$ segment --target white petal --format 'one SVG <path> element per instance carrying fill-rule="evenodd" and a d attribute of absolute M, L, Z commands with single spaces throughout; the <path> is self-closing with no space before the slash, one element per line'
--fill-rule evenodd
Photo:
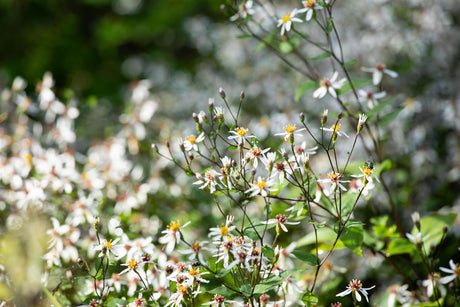
<path fill-rule="evenodd" d="M 397 78 L 398 77 L 398 73 L 394 71 L 386 69 L 384 69 L 384 72 L 388 75 L 393 78 Z"/>
<path fill-rule="evenodd" d="M 346 289 L 346 290 L 336 295 L 337 296 L 338 296 L 342 297 L 347 295 L 351 293 L 351 290 L 350 289 Z"/>
<path fill-rule="evenodd" d="M 382 72 L 377 70 L 376 69 L 373 73 L 373 83 L 374 85 L 378 85 L 381 82 L 382 78 Z"/>

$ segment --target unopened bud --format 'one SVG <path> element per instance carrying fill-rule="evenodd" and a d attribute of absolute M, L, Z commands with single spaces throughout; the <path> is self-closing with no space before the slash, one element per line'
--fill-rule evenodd
<path fill-rule="evenodd" d="M 152 144 L 151 146 L 152 150 L 158 153 L 159 149 L 158 151 L 158 146 L 156 144 Z"/>
<path fill-rule="evenodd" d="M 254 176 L 256 173 L 256 169 L 253 168 L 251 171 L 251 175 Z"/>
<path fill-rule="evenodd" d="M 226 98 L 226 94 L 224 90 L 222 89 L 224 88 L 219 88 L 219 94 L 223 100 L 224 99 Z"/>
<path fill-rule="evenodd" d="M 448 227 L 446 224 L 443 228 L 443 232 L 446 233 L 448 232 Z"/>
<path fill-rule="evenodd" d="M 304 123 L 305 119 L 305 115 L 302 111 L 302 113 L 300 113 L 299 118 L 301 123 Z"/>
<path fill-rule="evenodd" d="M 192 161 L 194 158 L 194 154 L 192 152 L 188 152 L 188 154 L 187 154 L 190 161 Z"/>
<path fill-rule="evenodd" d="M 181 141 L 180 140 L 179 147 L 181 151 L 181 152 L 185 152 L 185 147 L 183 142 Z"/>
<path fill-rule="evenodd" d="M 240 94 L 240 100 L 243 100 L 245 98 L 245 94 L 244 91 L 241 91 Z"/>
<path fill-rule="evenodd" d="M 169 150 L 170 146 L 170 142 L 168 141 L 166 141 L 166 146 Z"/>
<path fill-rule="evenodd" d="M 321 117 L 321 124 L 323 128 L 324 126 L 327 121 L 328 109 L 325 109 L 323 112 L 322 116 Z"/>
<path fill-rule="evenodd" d="M 193 119 L 197 124 L 199 121 L 198 115 L 195 113 L 192 114 Z"/>
<path fill-rule="evenodd" d="M 98 217 L 97 216 L 94 220 L 93 224 L 94 228 L 96 231 L 97 233 L 100 229 L 100 221 Z"/>
<path fill-rule="evenodd" d="M 208 102 L 208 107 L 210 112 L 212 113 L 214 108 L 214 99 L 210 98 Z"/>
<path fill-rule="evenodd" d="M 339 112 L 337 118 L 340 119 L 343 117 L 343 113 L 341 112 Z"/>
<path fill-rule="evenodd" d="M 79 257 L 77 260 L 77 264 L 81 266 L 85 263 L 84 262 L 83 259 Z"/>

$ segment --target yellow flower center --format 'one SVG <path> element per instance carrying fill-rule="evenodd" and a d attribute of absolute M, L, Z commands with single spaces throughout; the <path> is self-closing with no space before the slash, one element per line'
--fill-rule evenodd
<path fill-rule="evenodd" d="M 223 226 L 220 228 L 220 232 L 222 236 L 227 236 L 229 232 L 228 228 L 227 226 Z"/>
<path fill-rule="evenodd" d="M 191 268 L 193 269 L 190 269 L 188 273 L 193 277 L 197 276 L 199 274 L 199 270 L 197 269 Z"/>
<path fill-rule="evenodd" d="M 335 172 L 329 174 L 329 178 L 331 182 L 335 182 L 339 180 L 340 176 L 340 174 L 338 173 L 333 173 Z"/>
<path fill-rule="evenodd" d="M 245 136 L 248 131 L 248 129 L 242 128 L 237 128 L 236 131 L 238 135 L 242 137 L 243 136 Z"/>
<path fill-rule="evenodd" d="M 460 265 L 458 264 L 457 263 L 455 270 L 454 268 L 454 273 L 456 276 L 460 276 Z"/>
<path fill-rule="evenodd" d="M 306 7 L 311 8 L 313 8 L 315 6 L 316 2 L 313 0 L 308 0 L 307 5 L 306 3 Z"/>
<path fill-rule="evenodd" d="M 110 250 L 113 246 L 112 242 L 110 241 L 106 241 L 106 244 L 107 250 Z"/>
<path fill-rule="evenodd" d="M 128 267 L 132 270 L 136 268 L 138 264 L 138 263 L 135 259 L 131 259 L 130 261 L 129 259 L 128 266 Z"/>
<path fill-rule="evenodd" d="M 340 124 L 336 125 L 332 125 L 332 129 L 334 133 L 338 132 L 339 130 L 340 132 L 341 126 Z"/>
<path fill-rule="evenodd" d="M 168 229 L 169 229 L 175 232 L 179 231 L 180 227 L 180 222 L 178 221 L 173 221 L 173 223 L 172 221 L 168 227 Z"/>
<path fill-rule="evenodd" d="M 264 189 L 266 186 L 266 182 L 267 181 L 263 180 L 259 182 L 258 181 L 257 185 L 259 189 Z"/>
<path fill-rule="evenodd" d="M 193 143 L 194 145 L 196 141 L 196 137 L 193 135 L 192 135 L 188 137 L 187 140 L 188 141 L 193 145 Z"/>
<path fill-rule="evenodd" d="M 363 171 L 363 172 L 365 176 L 369 176 L 372 175 L 373 172 L 374 171 L 367 166 L 364 166 Z"/>
<path fill-rule="evenodd" d="M 290 14 L 288 14 L 283 17 L 282 18 L 283 23 L 284 23 L 288 22 L 291 18 Z"/>
<path fill-rule="evenodd" d="M 289 134 L 291 134 L 296 130 L 296 126 L 294 125 L 289 125 L 285 128 L 285 132 Z"/>
<path fill-rule="evenodd" d="M 200 242 L 196 242 L 192 244 L 191 247 L 194 252 L 196 252 L 200 251 L 201 247 L 199 243 Z"/>
<path fill-rule="evenodd" d="M 187 293 L 187 288 L 184 286 L 180 286 L 178 290 L 178 292 L 179 292 L 184 295 Z"/>

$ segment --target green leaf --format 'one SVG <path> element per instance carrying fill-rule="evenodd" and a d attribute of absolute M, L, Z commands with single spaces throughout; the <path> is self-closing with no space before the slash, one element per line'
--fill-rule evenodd
<path fill-rule="evenodd" d="M 47 297 L 50 302 L 51 303 L 56 307 L 62 307 L 62 306 L 58 301 L 54 295 L 50 293 L 48 289 L 45 287 L 43 287 L 43 291 Z M 2 293 L 4 291 L 0 291 L 1 294 Z M 8 290 L 7 288 L 6 290 Z"/>
<path fill-rule="evenodd" d="M 327 19 L 326 32 L 328 33 L 332 32 L 333 28 L 333 17 L 331 17 Z"/>
<path fill-rule="evenodd" d="M 263 255 L 269 258 L 273 258 L 274 256 L 274 252 L 273 248 L 272 248 L 269 246 L 265 245 L 262 249 L 262 251 Z"/>
<path fill-rule="evenodd" d="M 394 110 L 384 115 L 380 118 L 379 123 L 381 126 L 385 126 L 391 123 L 398 115 L 404 108 L 405 107 L 399 106 L 401 107 L 398 107 Z"/>
<path fill-rule="evenodd" d="M 357 63 L 358 61 L 357 59 L 353 59 L 353 60 L 348 61 L 343 64 L 342 63 L 342 67 L 345 67 L 343 68 L 350 66 L 351 66 Z"/>
<path fill-rule="evenodd" d="M 342 216 L 344 216 L 348 215 L 351 211 L 358 195 L 356 194 L 350 193 L 348 193 L 344 195 L 343 194 L 341 202 Z"/>
<path fill-rule="evenodd" d="M 327 227 L 323 227 L 323 228 L 317 230 L 318 236 L 318 243 L 330 241 L 334 240 L 337 236 L 337 234 L 331 229 Z M 299 240 L 297 242 L 297 247 L 299 247 L 316 243 L 316 239 L 314 231 L 313 231 L 308 234 Z"/>
<path fill-rule="evenodd" d="M 239 39 L 243 39 L 252 38 L 252 36 L 248 34 L 241 34 L 243 35 L 238 35 L 237 38 Z"/>
<path fill-rule="evenodd" d="M 438 245 L 442 239 L 443 233 L 443 229 L 446 225 L 448 229 L 451 227 L 457 215 L 458 214 L 452 213 L 447 214 L 435 214 L 423 217 L 420 221 L 422 237 L 428 236 L 424 242 L 425 248 L 429 248 L 430 244 Z M 418 232 L 414 227 L 412 231 L 414 235 Z"/>
<path fill-rule="evenodd" d="M 391 238 L 391 239 L 400 237 L 399 232 L 398 234 L 396 225 L 394 225 L 388 226 L 387 224 L 389 219 L 389 215 L 382 215 L 384 216 L 375 217 L 370 220 L 373 225 L 372 229 L 377 236 L 381 238 Z"/>
<path fill-rule="evenodd" d="M 307 292 L 302 296 L 302 300 L 306 306 L 310 307 L 314 306 L 318 306 L 317 305 L 319 301 L 317 297 L 312 294 L 308 289 Z"/>
<path fill-rule="evenodd" d="M 374 173 L 378 174 L 376 175 L 381 175 L 382 173 L 387 171 L 391 169 L 392 165 L 392 164 L 391 160 L 387 159 L 381 163 L 376 166 L 375 167 Z"/>
<path fill-rule="evenodd" d="M 226 148 L 228 150 L 236 150 L 239 148 L 236 146 L 231 145 Z"/>
<path fill-rule="evenodd" d="M 388 245 L 387 250 L 387 254 L 390 256 L 402 254 L 411 253 L 416 250 L 416 246 L 411 242 L 408 240 L 404 238 L 399 238 L 401 239 L 396 239 L 391 241 Z"/>
<path fill-rule="evenodd" d="M 332 53 L 328 51 L 327 51 L 323 53 L 318 55 L 311 58 L 313 60 L 318 60 L 328 58 L 332 56 Z"/>
<path fill-rule="evenodd" d="M 258 223 L 260 224 L 255 224 L 253 228 L 251 225 L 245 227 L 244 230 L 244 234 L 246 235 L 253 240 L 259 240 L 259 238 L 257 234 L 258 233 L 261 234 L 264 230 L 266 226 L 267 228 L 267 230 L 275 227 L 276 225 L 275 223 L 271 224 L 266 224 Z"/>
<path fill-rule="evenodd" d="M 291 253 L 297 258 L 311 266 L 317 266 L 318 263 L 317 258 L 315 255 L 307 252 L 298 250 L 295 250 Z"/>
<path fill-rule="evenodd" d="M 296 88 L 295 95 L 295 100 L 296 102 L 306 93 L 315 90 L 318 86 L 317 82 L 313 81 L 308 81 L 306 82 L 301 84 Z"/>
<path fill-rule="evenodd" d="M 360 256 L 363 256 L 361 249 L 363 241 L 363 227 L 362 225 L 356 226 L 358 225 L 347 225 L 342 233 L 340 237 L 340 239 L 344 244 L 344 245 L 356 254 Z"/>
<path fill-rule="evenodd" d="M 127 304 L 128 302 L 126 300 L 112 297 L 109 297 L 107 301 L 105 302 L 104 306 L 110 307 L 114 307 L 123 306 Z"/>
<path fill-rule="evenodd" d="M 376 106 L 367 112 L 368 119 L 366 120 L 369 122 L 379 113 L 384 110 L 384 109 L 390 105 L 395 101 L 396 97 L 392 97 L 392 98 L 382 101 Z"/>
<path fill-rule="evenodd" d="M 252 286 L 249 284 L 245 284 L 243 285 L 238 289 L 242 292 L 244 296 L 249 297 L 251 295 L 252 291 Z"/>
<path fill-rule="evenodd" d="M 256 285 L 254 290 L 254 294 L 256 295 L 260 295 L 268 292 L 269 291 L 282 284 L 293 272 L 292 270 L 288 270 L 288 271 L 281 272 L 279 276 L 273 275 L 269 278 Z"/>

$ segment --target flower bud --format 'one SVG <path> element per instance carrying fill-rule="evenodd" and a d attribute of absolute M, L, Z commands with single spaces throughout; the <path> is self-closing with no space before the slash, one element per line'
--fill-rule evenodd
<path fill-rule="evenodd" d="M 343 117 L 343 113 L 341 112 L 339 112 L 337 118 L 340 119 Z"/>
<path fill-rule="evenodd" d="M 151 146 L 152 150 L 158 153 L 159 152 L 158 147 L 156 144 L 152 144 Z"/>
<path fill-rule="evenodd" d="M 98 217 L 96 217 L 93 222 L 94 229 L 95 229 L 97 233 L 100 229 L 100 221 Z"/>
<path fill-rule="evenodd" d="M 324 126 L 327 121 L 328 109 L 325 109 L 323 112 L 322 116 L 321 117 L 321 124 L 323 128 Z"/>
<path fill-rule="evenodd" d="M 192 161 L 194 158 L 194 154 L 192 152 L 188 152 L 188 154 L 187 155 L 189 160 Z"/>
<path fill-rule="evenodd" d="M 447 233 L 448 231 L 448 226 L 446 225 L 444 225 L 443 230 L 444 233 Z"/>
<path fill-rule="evenodd" d="M 220 88 L 219 89 L 219 94 L 223 100 L 224 99 L 226 98 L 226 94 L 222 87 Z"/>
<path fill-rule="evenodd" d="M 194 112 L 192 115 L 193 119 L 197 124 L 199 121 L 198 115 Z"/>
<path fill-rule="evenodd" d="M 179 143 L 179 147 L 181 151 L 181 152 L 185 152 L 185 147 L 183 141 L 182 143 L 182 139 Z"/>
<path fill-rule="evenodd" d="M 301 112 L 299 116 L 300 122 L 303 123 L 304 123 L 305 119 L 305 116 L 303 112 Z"/>
<path fill-rule="evenodd" d="M 168 141 L 166 141 L 166 146 L 169 150 L 170 146 L 170 142 Z"/>
<path fill-rule="evenodd" d="M 212 113 L 214 108 L 214 99 L 210 98 L 208 102 L 208 107 L 210 112 Z"/>
<path fill-rule="evenodd" d="M 245 94 L 244 91 L 241 91 L 240 94 L 240 100 L 243 100 L 245 98 Z"/>

